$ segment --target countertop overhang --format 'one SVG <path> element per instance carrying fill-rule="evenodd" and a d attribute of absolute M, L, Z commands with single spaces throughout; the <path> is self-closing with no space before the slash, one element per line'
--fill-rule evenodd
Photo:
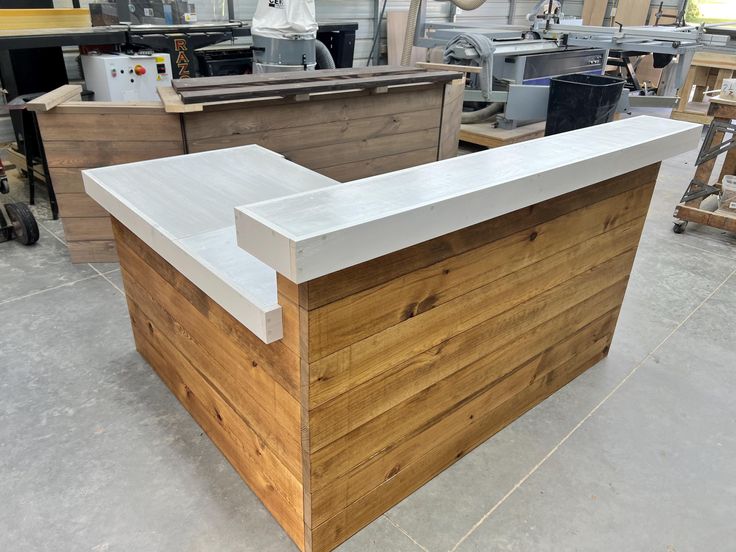
<path fill-rule="evenodd" d="M 238 245 L 295 283 L 301 283 L 422 242 L 585 187 L 688 151 L 696 147 L 701 134 L 702 125 L 648 116 L 640 116 L 424 165 L 326 188 L 239 207 L 235 210 Z"/>
<path fill-rule="evenodd" d="M 246 146 L 82 171 L 86 192 L 113 216 L 267 344 L 283 338 L 282 312 L 277 299 L 276 272 L 298 284 L 606 180 L 696 148 L 703 127 L 692 123 L 642 116 L 455 158 L 343 184 L 308 170 L 260 146 Z"/>

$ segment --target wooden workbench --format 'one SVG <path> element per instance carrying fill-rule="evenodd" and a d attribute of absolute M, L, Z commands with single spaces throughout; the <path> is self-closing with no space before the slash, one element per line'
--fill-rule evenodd
<path fill-rule="evenodd" d="M 686 80 L 679 92 L 679 100 L 672 112 L 671 117 L 674 119 L 693 122 L 701 124 L 710 124 L 712 117 L 708 112 L 708 104 L 705 100 L 704 93 L 708 90 L 719 90 L 724 79 L 732 78 L 736 69 L 736 55 L 727 53 L 707 52 L 695 52 Z M 690 101 L 690 94 L 693 93 L 692 101 Z"/>
<path fill-rule="evenodd" d="M 112 217 L 136 344 L 142 354 L 302 550 L 329 551 L 608 353 L 661 159 L 691 150 L 699 140 L 700 125 L 648 117 L 638 117 L 342 184 L 304 169 L 256 146 L 84 171 L 86 190 Z M 202 205 L 181 200 L 197 187 L 211 200 Z"/>
<path fill-rule="evenodd" d="M 462 141 L 490 148 L 495 148 L 538 138 L 544 136 L 545 130 L 546 122 L 542 121 L 522 126 L 512 129 L 507 129 L 497 128 L 491 123 L 462 124 L 460 129 L 459 138 Z"/>
<path fill-rule="evenodd" d="M 688 201 L 683 201 L 676 206 L 674 215 L 677 220 L 674 226 L 675 233 L 683 232 L 688 222 L 693 222 L 721 229 L 736 234 L 736 215 L 733 211 L 719 208 L 714 211 L 702 209 L 701 204 L 709 195 L 705 195 Z M 712 121 L 730 122 L 736 120 L 736 101 L 713 98 L 709 104 L 708 115 Z M 687 188 L 686 194 L 704 190 L 704 186 L 709 184 L 718 158 L 714 157 L 697 166 L 693 179 Z M 726 152 L 721 171 L 716 181 L 716 188 L 720 189 L 724 175 L 736 175 L 736 147 Z M 707 136 L 703 148 L 707 149 L 718 146 L 726 139 L 726 134 L 722 132 L 715 132 Z"/>
<path fill-rule="evenodd" d="M 172 87 L 160 90 L 164 102 L 119 103 L 78 101 L 80 87 L 66 86 L 28 103 L 28 108 L 36 111 L 72 262 L 109 262 L 118 260 L 109 216 L 84 193 L 79 170 L 256 143 L 281 153 L 304 166 L 343 182 L 456 156 L 464 87 L 461 73 L 384 67 L 326 72 L 296 74 L 299 79 L 311 78 L 318 84 L 305 92 L 303 82 L 269 84 L 269 96 L 263 97 L 264 84 L 256 79 L 285 79 L 294 73 L 265 77 L 252 76 L 187 79 L 190 89 L 199 83 L 218 86 L 228 95 L 244 78 L 247 85 L 236 88 L 247 91 L 239 99 L 185 104 Z M 343 88 L 326 92 L 321 90 L 335 81 Z M 196 191 L 188 200 L 198 201 Z M 248 96 L 247 90 L 253 90 L 257 97 Z"/>

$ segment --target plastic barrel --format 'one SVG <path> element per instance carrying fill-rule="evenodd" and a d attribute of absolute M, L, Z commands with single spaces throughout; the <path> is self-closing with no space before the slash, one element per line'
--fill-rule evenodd
<path fill-rule="evenodd" d="M 625 84 L 624 80 L 619 78 L 595 75 L 581 74 L 570 74 L 551 79 L 547 118 L 545 132 L 545 136 L 605 123 L 611 121 Z"/>

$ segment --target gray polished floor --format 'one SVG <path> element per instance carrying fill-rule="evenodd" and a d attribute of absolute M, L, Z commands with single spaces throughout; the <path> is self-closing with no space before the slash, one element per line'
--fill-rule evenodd
<path fill-rule="evenodd" d="M 693 171 L 694 152 L 664 162 L 610 356 L 467 456 L 344 544 L 341 551 L 649 551 L 734 550 L 736 509 L 736 237 L 692 224 L 684 235 L 672 234 L 671 213 Z M 59 222 L 51 221 L 43 200 L 36 210 L 42 224 L 40 244 L 29 249 L 13 242 L 0 244 L 0 550 L 12 552 L 65 551 L 296 551 L 274 520 L 134 350 L 117 265 L 70 265 Z M 26 192 L 14 180 L 13 196 L 21 200 Z"/>

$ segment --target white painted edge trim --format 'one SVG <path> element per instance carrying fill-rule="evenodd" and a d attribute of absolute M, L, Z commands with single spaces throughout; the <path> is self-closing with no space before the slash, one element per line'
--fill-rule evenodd
<path fill-rule="evenodd" d="M 702 125 L 693 125 L 667 132 L 645 144 L 640 143 L 586 159 L 561 165 L 537 174 L 529 175 L 488 187 L 482 187 L 434 202 L 388 213 L 380 217 L 344 225 L 297 238 L 253 212 L 252 207 L 285 199 L 281 198 L 244 206 L 236 207 L 236 228 L 238 245 L 293 282 L 302 283 L 390 253 L 591 185 L 661 161 L 669 157 L 690 151 L 700 140 Z M 431 213 L 433 223 L 430 227 L 425 221 Z M 370 181 L 364 181 L 361 185 L 370 186 Z"/>
<path fill-rule="evenodd" d="M 252 299 L 233 288 L 226 278 L 208 263 L 197 257 L 192 256 L 179 241 L 153 221 L 136 210 L 123 198 L 110 192 L 92 175 L 85 171 L 81 171 L 86 193 L 150 247 L 264 342 L 270 344 L 283 338 L 283 319 L 281 305 L 275 304 L 264 309 L 255 304 Z"/>

